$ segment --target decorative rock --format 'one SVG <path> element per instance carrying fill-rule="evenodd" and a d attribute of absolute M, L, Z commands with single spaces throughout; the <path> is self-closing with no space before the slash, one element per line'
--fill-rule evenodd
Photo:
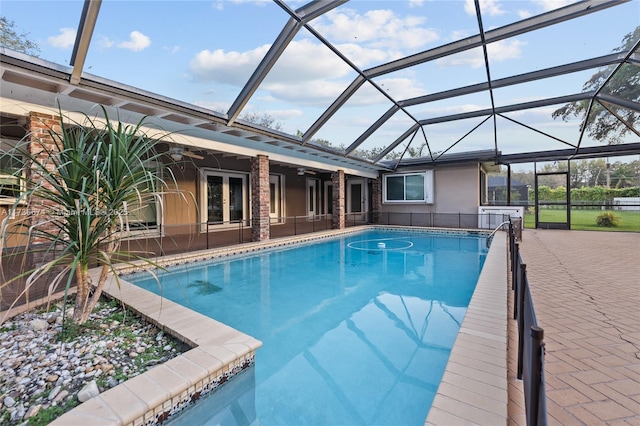
<path fill-rule="evenodd" d="M 24 415 L 24 410 L 23 408 L 21 409 L 16 409 L 11 412 L 10 419 L 13 422 L 17 422 L 17 421 L 22 419 Z"/>
<path fill-rule="evenodd" d="M 54 398 L 52 402 L 55 403 L 57 403 L 61 401 L 69 395 L 69 392 L 65 390 L 62 390 L 62 391 L 58 393 L 58 395 Z"/>
<path fill-rule="evenodd" d="M 37 404 L 30 407 L 25 414 L 23 418 L 26 419 L 27 419 L 34 416 L 38 414 L 39 411 L 42 406 L 41 404 Z"/>
<path fill-rule="evenodd" d="M 59 336 L 61 330 L 62 306 L 57 311 L 48 313 L 28 312 L 4 322 L 0 331 L 0 411 L 6 415 L 0 423 L 12 426 L 25 426 L 29 419 L 54 406 L 62 406 L 66 400 L 79 398 L 78 392 L 85 387 L 82 399 L 94 396 L 89 390 L 100 392 L 97 385 L 91 386 L 86 376 L 88 371 L 95 378 L 105 376 L 105 389 L 112 388 L 150 368 L 150 366 L 138 365 L 136 358 L 140 350 L 159 362 L 163 362 L 175 355 L 171 352 L 161 352 L 161 347 L 171 340 L 166 334 L 162 340 L 156 340 L 160 334 L 148 325 L 133 325 L 115 323 L 118 329 L 125 328 L 135 335 L 133 339 L 127 335 L 121 335 L 117 330 L 108 328 L 105 334 L 97 327 L 77 335 L 69 341 L 61 342 Z M 98 324 L 102 323 L 111 325 L 112 321 L 103 319 L 116 310 L 111 307 L 96 310 L 90 318 Z M 67 310 L 67 315 L 72 315 L 73 310 Z"/>
<path fill-rule="evenodd" d="M 49 400 L 52 401 L 57 397 L 61 390 L 62 389 L 61 386 L 56 386 L 50 393 L 48 397 Z"/>
<path fill-rule="evenodd" d="M 15 404 L 15 399 L 10 396 L 6 396 L 3 401 L 3 403 L 6 407 L 10 408 L 14 406 Z"/>
<path fill-rule="evenodd" d="M 31 321 L 30 320 L 29 324 L 32 329 L 36 331 L 40 331 L 45 330 L 48 328 L 49 324 L 46 320 L 40 319 L 35 319 Z"/>
<path fill-rule="evenodd" d="M 79 391 L 77 397 L 80 402 L 84 402 L 99 394 L 100 393 L 95 380 L 92 380 Z"/>

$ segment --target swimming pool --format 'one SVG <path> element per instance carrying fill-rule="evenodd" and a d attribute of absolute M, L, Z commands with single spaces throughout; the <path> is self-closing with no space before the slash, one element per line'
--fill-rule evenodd
<path fill-rule="evenodd" d="M 242 390 L 233 414 L 226 413 L 238 424 L 423 424 L 443 373 L 451 349 L 486 256 L 485 238 L 466 235 L 456 236 L 414 232 L 370 231 L 281 250 L 270 250 L 249 255 L 202 263 L 202 267 L 187 265 L 172 268 L 160 275 L 161 285 L 140 273 L 126 279 L 264 341 L 256 355 L 256 366 L 224 386 L 225 392 L 232 393 L 234 386 Z M 206 399 L 174 418 L 173 424 L 206 424 L 222 414 Z"/>

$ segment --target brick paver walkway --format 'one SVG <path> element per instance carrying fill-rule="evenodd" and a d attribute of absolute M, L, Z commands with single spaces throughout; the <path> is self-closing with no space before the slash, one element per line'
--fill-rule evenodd
<path fill-rule="evenodd" d="M 527 271 L 539 325 L 544 329 L 544 339 L 546 343 L 545 372 L 549 425 L 640 425 L 640 233 L 549 230 L 525 230 L 520 248 Z M 510 409 L 510 424 L 525 424 L 522 409 L 516 398 Z M 522 390 L 521 382 L 510 385 L 510 392 L 516 394 Z M 510 370 L 514 363 L 509 360 Z"/>

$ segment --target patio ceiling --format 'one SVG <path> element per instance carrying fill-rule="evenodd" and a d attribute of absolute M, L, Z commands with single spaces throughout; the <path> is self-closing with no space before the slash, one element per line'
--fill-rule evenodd
<path fill-rule="evenodd" d="M 640 1 L 631 0 L 556 2 L 557 9 L 540 9 L 540 2 L 518 1 L 519 13 L 500 7 L 500 1 L 314 1 L 304 4 L 294 1 L 255 2 L 265 17 L 248 16 L 234 25 L 238 32 L 224 37 L 205 26 L 187 66 L 195 91 L 188 94 L 177 88 L 180 68 L 164 77 L 165 68 L 149 68 L 136 80 L 121 69 L 145 66 L 130 58 L 119 63 L 103 61 L 107 47 L 101 40 L 108 28 L 130 24 L 132 30 L 145 18 L 133 9 L 144 4 L 159 14 L 171 5 L 182 4 L 185 17 L 196 27 L 202 2 L 116 2 L 107 0 L 64 3 L 76 25 L 74 43 L 67 60 L 47 48 L 37 57 L 2 48 L 2 97 L 52 107 L 59 102 L 67 109 L 89 110 L 94 103 L 104 104 L 121 116 L 147 115 L 159 128 L 187 133 L 196 149 L 250 156 L 260 150 L 276 161 L 327 170 L 342 169 L 367 176 L 396 167 L 400 158 L 414 164 L 417 151 L 423 164 L 476 159 L 504 164 L 564 159 L 639 154 L 640 74 L 640 40 L 632 40 L 626 49 L 620 49 L 623 38 L 640 27 Z M 579 117 L 565 121 L 552 118 L 552 112 L 569 103 L 585 101 L 587 106 L 604 108 L 609 119 L 627 130 L 623 138 L 614 142 L 592 138 Z M 177 13 L 155 24 L 175 40 L 188 30 Z M 3 1 L 3 16 L 22 24 L 18 2 Z M 292 113 L 282 126 L 260 125 L 250 116 L 285 117 L 286 110 Z M 598 71 L 606 73 L 599 85 L 585 90 L 583 84 Z M 624 90 L 611 85 L 621 73 L 631 76 Z M 213 101 L 194 100 L 210 89 L 221 96 Z M 222 13 L 208 17 L 211 27 L 222 27 Z M 151 38 L 150 29 L 131 32 L 131 36 Z M 12 112 L 12 104 L 4 101 L 1 112 Z M 63 2 L 38 2 L 44 9 Z M 131 10 L 132 17 L 124 18 L 120 10 Z M 374 35 L 369 31 L 375 23 L 381 24 Z M 222 5 L 227 9 L 237 6 L 228 1 Z M 221 57 L 233 66 L 225 70 Z M 455 26 L 440 24 L 446 20 L 455 21 Z M 264 27 L 249 27 L 254 21 Z"/>

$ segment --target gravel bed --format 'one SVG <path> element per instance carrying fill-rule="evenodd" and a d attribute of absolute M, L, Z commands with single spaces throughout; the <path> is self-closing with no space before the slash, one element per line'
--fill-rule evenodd
<path fill-rule="evenodd" d="M 47 312 L 38 309 L 18 315 L 0 325 L 0 425 L 44 425 L 84 401 L 186 351 L 189 347 L 124 309 L 118 302 L 105 300 L 100 302 L 85 325 L 79 328 L 71 323 L 73 308 L 67 308 L 63 327 L 63 303 L 54 304 Z"/>

